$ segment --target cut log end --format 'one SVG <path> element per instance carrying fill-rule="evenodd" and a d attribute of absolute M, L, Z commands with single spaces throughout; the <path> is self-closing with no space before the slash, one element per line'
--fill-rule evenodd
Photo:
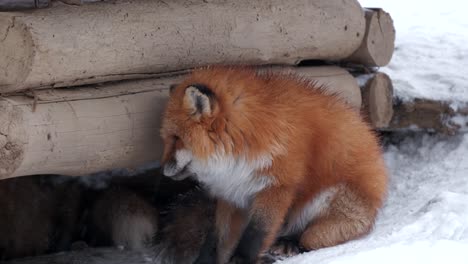
<path fill-rule="evenodd" d="M 23 23 L 16 21 L 14 16 L 7 15 L 0 18 L 0 91 L 2 86 L 11 85 L 22 81 L 30 72 L 33 55 L 33 42 L 31 36 Z"/>
<path fill-rule="evenodd" d="M 393 85 L 391 80 L 387 74 L 379 72 L 372 76 L 365 84 L 362 88 L 363 110 L 367 117 L 369 122 L 371 123 L 374 128 L 383 128 L 388 127 L 393 116 Z"/>
<path fill-rule="evenodd" d="M 6 136 L 0 134 L 0 144 L 2 145 L 0 148 L 0 179 L 8 176 L 12 174 L 19 166 L 24 156 L 24 151 L 22 145 L 18 142 L 13 140 L 9 140 Z"/>
<path fill-rule="evenodd" d="M 13 105 L 6 101 L 0 101 L 0 179 L 7 177 L 17 170 L 20 166 L 24 158 L 24 154 L 25 150 L 24 147 L 26 143 L 26 133 L 23 126 L 23 117 L 21 109 L 16 109 Z"/>
<path fill-rule="evenodd" d="M 393 25 L 393 21 L 390 15 L 382 9 L 366 9 L 365 15 L 366 21 L 366 30 L 362 44 L 360 46 L 347 60 L 351 62 L 362 64 L 373 67 L 374 66 L 384 66 L 389 63 L 393 55 L 395 38 L 395 29 Z"/>

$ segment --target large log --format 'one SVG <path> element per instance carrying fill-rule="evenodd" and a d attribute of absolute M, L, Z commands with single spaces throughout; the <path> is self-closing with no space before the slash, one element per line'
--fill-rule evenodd
<path fill-rule="evenodd" d="M 357 0 L 299 0 L 295 1 L 269 0 L 252 1 L 248 0 L 227 1 L 181 0 L 162 1 L 152 0 L 117 0 L 110 3 L 102 2 L 77 6 L 55 2 L 52 8 L 22 13 L 0 13 L 0 93 L 4 93 L 32 88 L 62 87 L 144 77 L 152 74 L 186 69 L 201 65 L 221 63 L 230 64 L 295 64 L 304 59 L 321 59 L 336 60 L 348 57 L 361 45 L 366 25 L 363 12 Z"/>
<path fill-rule="evenodd" d="M 140 166 L 148 162 L 159 159 L 160 148 L 159 127 L 159 116 L 162 111 L 168 94 L 169 80 L 165 78 L 162 82 L 158 80 L 144 80 L 136 82 L 111 84 L 102 89 L 91 87 L 83 88 L 40 91 L 31 96 L 14 96 L 3 98 L 0 102 L 0 178 L 34 174 L 57 174 L 70 175 L 85 174 L 108 169 Z"/>
<path fill-rule="evenodd" d="M 162 147 L 159 136 L 160 116 L 168 96 L 169 87 L 180 82 L 183 76 L 155 79 L 137 80 L 112 83 L 100 86 L 89 86 L 70 89 L 53 89 L 39 90 L 14 96 L 0 98 L 0 179 L 25 175 L 42 174 L 82 175 L 113 168 L 137 167 L 149 162 L 158 160 L 162 152 Z M 299 74 L 310 80 L 316 80 L 318 84 L 326 84 L 357 109 L 360 108 L 359 86 L 354 78 L 344 70 L 336 67 L 298 69 Z M 286 73 L 294 70 L 287 67 Z"/>
<path fill-rule="evenodd" d="M 468 131 L 468 103 L 431 100 L 429 99 L 416 98 L 412 100 L 403 100 L 393 95 L 393 86 L 390 78 L 387 74 L 380 72 L 375 73 L 365 74 L 356 76 L 362 93 L 362 112 L 365 119 L 376 129 L 382 131 L 421 130 L 434 132 L 452 135 L 461 132 Z"/>
<path fill-rule="evenodd" d="M 468 103 L 459 103 L 444 101 L 440 101 L 417 98 L 411 101 L 396 100 L 393 117 L 388 127 L 381 130 L 404 130 L 406 129 L 431 131 L 451 135 L 455 134 L 459 132 L 464 132 L 468 131 Z"/>
<path fill-rule="evenodd" d="M 342 68 L 333 66 L 309 67 L 290 67 L 275 66 L 271 67 L 264 67 L 263 70 L 276 72 L 283 74 L 292 74 L 315 82 L 319 85 L 323 85 L 330 94 L 336 94 L 346 101 L 350 105 L 357 110 L 361 109 L 362 97 L 358 81 L 346 70 Z"/>
<path fill-rule="evenodd" d="M 395 29 L 393 25 L 393 21 L 390 15 L 382 9 L 374 8 L 365 10 L 366 28 L 364 38 L 360 46 L 346 61 L 348 61 L 369 66 L 386 66 L 390 61 L 394 52 L 395 34 Z"/>

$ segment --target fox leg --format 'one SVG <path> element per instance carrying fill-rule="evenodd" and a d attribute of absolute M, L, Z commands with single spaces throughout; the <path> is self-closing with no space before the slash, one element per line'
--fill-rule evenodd
<path fill-rule="evenodd" d="M 326 212 L 321 216 L 311 222 L 302 234 L 300 240 L 300 245 L 306 250 L 311 250 L 338 245 L 347 241 L 358 238 L 368 233 L 372 229 L 377 211 L 377 207 L 372 206 L 367 200 L 359 195 L 352 189 L 348 186 L 343 186 L 337 193 Z"/>
<path fill-rule="evenodd" d="M 273 243 L 288 211 L 293 199 L 293 193 L 286 189 L 278 187 L 270 187 L 258 193 L 253 202 L 250 212 L 250 219 L 248 225 L 243 233 L 235 251 L 232 260 L 237 263 L 256 263 L 260 254 L 267 250 Z"/>
<path fill-rule="evenodd" d="M 225 201 L 220 199 L 217 200 L 215 225 L 210 230 L 200 251 L 200 254 L 195 263 L 200 264 L 204 263 L 209 264 L 217 263 L 222 264 L 227 263 L 239 239 L 246 222 L 247 222 L 247 217 L 246 212 L 233 206 Z"/>
<path fill-rule="evenodd" d="M 217 260 L 219 264 L 227 263 L 239 241 L 248 219 L 247 212 L 244 210 L 235 207 L 228 203 L 224 201 L 220 200 L 219 205 L 216 215 L 216 224 L 218 237 L 217 254 L 218 259 Z"/>

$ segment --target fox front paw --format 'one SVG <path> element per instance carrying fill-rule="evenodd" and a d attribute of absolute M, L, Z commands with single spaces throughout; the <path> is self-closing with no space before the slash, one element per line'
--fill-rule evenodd
<path fill-rule="evenodd" d="M 280 260 L 281 259 L 276 257 L 276 256 L 269 254 L 264 254 L 257 260 L 256 264 L 272 264 L 276 262 L 278 260 Z"/>
<path fill-rule="evenodd" d="M 298 241 L 293 239 L 285 239 L 281 238 L 269 249 L 268 253 L 278 258 L 286 258 L 294 256 L 304 252 L 304 251 L 299 245 Z"/>

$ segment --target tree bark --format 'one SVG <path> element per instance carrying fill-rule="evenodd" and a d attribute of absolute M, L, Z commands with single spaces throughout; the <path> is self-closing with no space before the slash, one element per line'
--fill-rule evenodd
<path fill-rule="evenodd" d="M 318 59 L 337 60 L 349 57 L 361 44 L 365 29 L 365 21 L 362 8 L 356 0 L 299 0 L 295 1 L 269 0 L 252 1 L 248 0 L 227 1 L 181 0 L 162 1 L 152 0 L 118 0 L 77 6 L 54 2 L 53 7 L 25 13 L 0 13 L 0 93 L 36 88 L 63 87 L 145 77 L 149 75 L 186 69 L 209 64 L 295 64 L 304 59 Z"/>

